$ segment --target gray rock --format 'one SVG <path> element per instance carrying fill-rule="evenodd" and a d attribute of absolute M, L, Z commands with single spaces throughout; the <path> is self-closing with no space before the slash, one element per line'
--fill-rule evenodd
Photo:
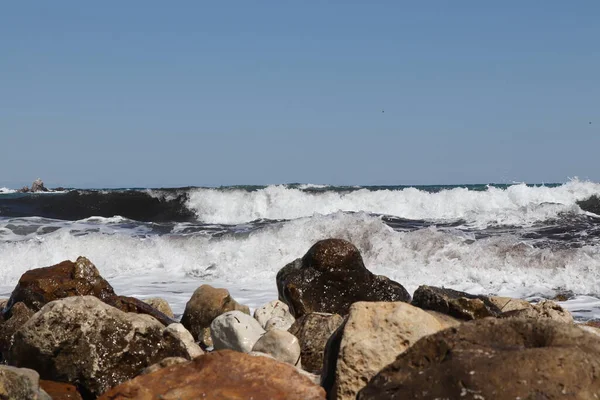
<path fill-rule="evenodd" d="M 7 318 L 0 323 L 0 360 L 6 358 L 8 350 L 12 343 L 14 333 L 34 315 L 34 311 L 30 310 L 24 303 L 18 301 L 12 308 L 10 317 L 7 313 L 4 317 L 0 317 L 0 320 Z"/>
<path fill-rule="evenodd" d="M 210 327 L 211 335 L 215 350 L 219 350 L 228 349 L 246 353 L 250 352 L 257 341 L 265 332 L 258 322 L 251 316 L 240 311 L 230 311 L 221 315 L 214 319 Z"/>
<path fill-rule="evenodd" d="M 48 303 L 22 326 L 13 336 L 13 344 L 8 353 L 8 362 L 12 365 L 31 368 L 39 372 L 43 379 L 74 383 L 93 396 L 97 396 L 112 387 L 134 377 L 145 368 L 167 357 L 176 356 L 189 357 L 188 347 L 173 335 L 166 333 L 163 325 L 149 315 L 126 313 L 108 305 L 92 295 L 62 299 Z"/>
<path fill-rule="evenodd" d="M 436 311 L 463 320 L 470 320 L 479 319 L 487 317 L 497 317 L 501 314 L 501 310 L 486 296 L 480 296 L 445 288 L 441 288 L 424 285 L 418 288 L 413 295 L 412 305 L 423 309 Z"/>
<path fill-rule="evenodd" d="M 288 330 L 295 321 L 295 319 L 290 312 L 289 308 L 286 304 L 279 300 L 274 300 L 256 309 L 254 313 L 254 318 L 259 322 L 261 326 L 265 329 L 268 321 L 275 317 L 281 318 L 283 323 L 279 325 L 281 326 L 288 325 Z"/>
<path fill-rule="evenodd" d="M 4 365 L 0 365 L 0 399 L 13 400 L 53 400 L 45 391 L 40 388 L 39 375 L 36 371 L 30 369 L 13 367 Z"/>
<path fill-rule="evenodd" d="M 288 331 L 291 327 L 295 321 L 296 320 L 285 319 L 287 318 L 281 317 L 273 317 L 268 320 L 265 325 L 264 328 L 267 332 L 273 329 L 276 329 Z"/>
<path fill-rule="evenodd" d="M 44 185 L 43 181 L 39 178 L 32 183 L 31 190 L 31 192 L 45 192 L 49 190 L 44 186 Z"/>
<path fill-rule="evenodd" d="M 187 354 L 186 357 L 190 360 L 200 355 L 204 354 L 204 352 L 199 345 L 195 343 L 194 339 L 190 332 L 180 323 L 174 323 L 167 326 L 164 331 L 164 335 L 172 337 L 175 341 L 179 341 L 185 346 Z"/>
<path fill-rule="evenodd" d="M 287 331 L 274 329 L 265 333 L 255 344 L 252 349 L 252 351 L 263 352 L 272 355 L 276 360 L 288 363 L 296 366 L 300 366 L 300 347 L 298 339 L 293 335 Z"/>

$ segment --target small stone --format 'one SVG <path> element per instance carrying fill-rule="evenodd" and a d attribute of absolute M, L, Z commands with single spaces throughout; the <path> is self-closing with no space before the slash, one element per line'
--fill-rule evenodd
<path fill-rule="evenodd" d="M 295 321 L 296 320 L 292 320 L 281 317 L 273 317 L 268 320 L 263 328 L 267 331 L 269 331 L 273 329 L 276 329 L 288 331 L 291 327 Z"/>
<path fill-rule="evenodd" d="M 300 366 L 300 347 L 298 339 L 293 335 L 287 331 L 274 329 L 267 332 L 256 342 L 251 351 L 265 352 L 263 353 L 271 354 L 276 360 L 288 363 L 296 366 Z"/>
<path fill-rule="evenodd" d="M 159 297 L 155 297 L 153 298 L 149 298 L 142 300 L 157 310 L 170 317 L 170 318 L 174 318 L 174 314 L 169 304 L 165 299 Z"/>
<path fill-rule="evenodd" d="M 254 313 L 254 318 L 259 322 L 261 326 L 265 329 L 268 321 L 275 317 L 281 318 L 283 321 L 283 325 L 288 325 L 288 329 L 295 322 L 295 318 L 290 314 L 289 308 L 286 304 L 279 300 L 274 300 L 256 309 Z"/>
<path fill-rule="evenodd" d="M 228 349 L 246 353 L 252 351 L 253 347 L 258 340 L 265 332 L 258 322 L 249 315 L 239 311 L 230 311 L 221 315 L 214 319 L 210 326 L 211 334 L 215 350 Z"/>

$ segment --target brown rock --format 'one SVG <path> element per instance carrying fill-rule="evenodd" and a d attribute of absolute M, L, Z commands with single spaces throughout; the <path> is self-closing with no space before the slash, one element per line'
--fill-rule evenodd
<path fill-rule="evenodd" d="M 376 373 L 385 366 L 395 360 L 397 355 L 403 352 L 422 337 L 438 332 L 444 328 L 440 321 L 425 311 L 404 302 L 358 302 L 351 306 L 347 320 L 342 329 L 340 346 L 337 353 L 327 352 L 328 365 L 336 367 L 325 371 L 324 380 L 335 382 L 329 393 L 329 399 L 346 400 L 354 400 L 357 394 Z M 334 373 L 333 377 L 327 376 Z"/>
<path fill-rule="evenodd" d="M 503 313 L 501 317 L 505 318 L 510 317 L 536 319 L 551 319 L 559 322 L 568 323 L 573 323 L 574 320 L 570 312 L 551 300 L 547 300 L 536 304 L 531 305 L 531 307 L 527 308 Z"/>
<path fill-rule="evenodd" d="M 185 358 L 181 357 L 167 357 L 159 362 L 152 365 L 143 370 L 139 375 L 143 375 L 155 372 L 163 368 L 173 365 L 185 363 L 189 362 L 189 360 Z"/>
<path fill-rule="evenodd" d="M 103 299 L 105 303 L 125 312 L 129 312 L 149 315 L 153 317 L 165 326 L 178 322 L 176 321 L 150 305 L 134 297 L 120 296 L 113 296 Z"/>
<path fill-rule="evenodd" d="M 143 300 L 143 301 L 162 313 L 166 315 L 171 318 L 174 318 L 174 314 L 169 304 L 166 300 L 159 297 L 156 297 L 152 298 L 148 298 Z"/>
<path fill-rule="evenodd" d="M 7 352 L 11 344 L 14 333 L 33 316 L 34 312 L 27 307 L 23 302 L 18 302 L 12 308 L 12 315 L 7 320 L 0 323 L 0 355 L 1 355 L 0 359 L 5 359 L 7 356 Z"/>
<path fill-rule="evenodd" d="M 3 311 L 7 304 L 9 299 L 3 298 L 4 299 L 0 299 L 0 313 L 1 315 Z"/>
<path fill-rule="evenodd" d="M 358 301 L 410 301 L 410 296 L 403 286 L 383 276 L 374 275 L 366 269 L 359 251 L 352 243 L 339 239 L 327 239 L 318 242 L 309 249 L 305 256 L 283 267 L 278 273 L 276 279 L 280 300 L 288 304 L 291 313 L 297 318 L 312 312 L 336 313 L 342 315 L 346 315 L 351 304 Z"/>
<path fill-rule="evenodd" d="M 82 296 L 91 295 L 103 300 L 115 295 L 114 291 L 110 284 L 101 277 L 96 267 L 86 257 L 79 257 L 75 262 L 65 261 L 53 266 L 29 270 L 22 275 L 9 300 L 6 312 L 10 315 L 12 306 L 18 302 L 22 302 L 33 311 L 38 311 L 44 305 L 52 301 L 72 296 Z"/>
<path fill-rule="evenodd" d="M 192 334 L 195 339 L 202 342 L 206 345 L 211 345 L 211 343 L 206 343 L 209 336 L 210 338 L 210 325 L 215 318 L 224 313 L 230 311 L 240 311 L 250 315 L 250 311 L 248 307 L 237 303 L 231 296 L 228 290 L 219 288 L 215 288 L 209 285 L 203 285 L 195 290 L 191 298 L 187 303 L 182 317 L 181 322 Z"/>
<path fill-rule="evenodd" d="M 343 318 L 339 314 L 316 313 L 311 313 L 303 316 L 294 322 L 294 323 L 288 331 L 299 339 L 301 350 L 301 366 L 307 371 L 317 374 L 321 374 L 323 368 L 324 352 L 328 339 L 343 322 Z"/>
<path fill-rule="evenodd" d="M 300 400 L 325 399 L 325 393 L 323 389 L 298 373 L 293 366 L 275 361 L 266 357 L 255 357 L 242 353 L 226 350 L 203 355 L 188 363 L 169 366 L 149 374 L 139 376 L 112 389 L 102 395 L 99 400 L 135 399 L 142 400 L 158 399 L 171 400 L 222 399 L 279 399 Z"/>
<path fill-rule="evenodd" d="M 501 313 L 499 308 L 485 296 L 478 296 L 450 289 L 423 285 L 416 290 L 413 296 L 412 305 L 426 310 L 431 310 L 446 314 L 461 320 L 470 320 L 483 318 L 492 316 L 497 318 Z"/>
<path fill-rule="evenodd" d="M 421 339 L 375 376 L 357 396 L 358 400 L 377 399 L 442 399 L 493 399 L 497 400 L 532 399 L 593 399 L 600 391 L 600 340 L 595 336 L 573 325 L 547 320 L 521 319 L 512 318 L 502 319 L 487 318 L 462 324 Z"/>
<path fill-rule="evenodd" d="M 40 380 L 40 387 L 54 400 L 83 400 L 82 397 L 75 386 L 71 384 L 59 382 L 50 381 L 46 380 Z"/>
<path fill-rule="evenodd" d="M 491 303 L 492 302 L 501 312 L 501 313 L 505 313 L 513 311 L 518 310 L 528 309 L 532 307 L 531 303 L 525 300 L 508 297 L 492 296 L 487 297 Z"/>

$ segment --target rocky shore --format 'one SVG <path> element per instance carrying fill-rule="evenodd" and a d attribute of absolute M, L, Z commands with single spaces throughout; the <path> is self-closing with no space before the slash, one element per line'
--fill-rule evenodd
<path fill-rule="evenodd" d="M 594 325 L 575 324 L 570 313 L 551 300 L 531 304 L 521 299 L 476 295 L 439 287 L 421 286 L 411 296 L 401 284 L 368 271 L 356 246 L 341 239 L 328 239 L 313 244 L 304 257 L 282 267 L 276 278 L 279 297 L 250 313 L 249 308 L 235 301 L 226 289 L 202 285 L 190 297 L 180 322 L 175 320 L 168 304 L 160 298 L 142 300 L 118 295 L 89 259 L 83 257 L 44 268 L 32 269 L 23 274 L 9 299 L 1 301 L 0 336 L 0 399 L 180 399 L 512 399 L 599 399 L 600 395 L 600 332 Z"/>

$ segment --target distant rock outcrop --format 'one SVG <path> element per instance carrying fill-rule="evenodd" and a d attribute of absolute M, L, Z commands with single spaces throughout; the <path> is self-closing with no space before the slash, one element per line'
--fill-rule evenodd
<path fill-rule="evenodd" d="M 31 190 L 31 192 L 47 192 L 48 190 L 44 185 L 43 181 L 39 178 L 32 183 Z"/>

